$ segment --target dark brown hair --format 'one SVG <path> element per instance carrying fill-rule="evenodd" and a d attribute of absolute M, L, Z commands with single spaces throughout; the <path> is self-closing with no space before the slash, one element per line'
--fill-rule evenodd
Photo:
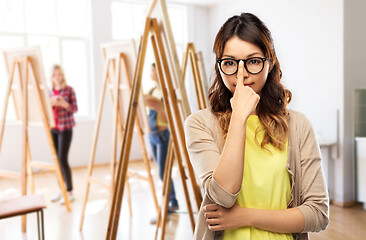
<path fill-rule="evenodd" d="M 284 150 L 288 135 L 289 130 L 287 121 L 288 117 L 287 105 L 291 100 L 291 92 L 285 88 L 281 83 L 282 74 L 279 62 L 276 55 L 271 34 L 263 22 L 257 17 L 250 13 L 243 13 L 240 15 L 236 15 L 228 19 L 220 29 L 215 40 L 213 50 L 216 55 L 216 60 L 221 59 L 226 42 L 233 37 L 237 37 L 242 40 L 254 44 L 260 48 L 270 63 L 269 73 L 265 84 L 261 92 L 261 97 L 257 107 L 257 113 L 263 128 L 256 131 L 262 130 L 266 131 L 260 147 L 265 148 L 266 144 L 271 144 L 280 150 Z M 220 126 L 223 131 L 225 139 L 228 131 L 232 111 L 230 101 L 232 97 L 231 91 L 227 89 L 221 77 L 218 64 L 215 64 L 215 71 L 214 80 L 209 92 L 210 103 L 212 112 L 218 117 Z"/>

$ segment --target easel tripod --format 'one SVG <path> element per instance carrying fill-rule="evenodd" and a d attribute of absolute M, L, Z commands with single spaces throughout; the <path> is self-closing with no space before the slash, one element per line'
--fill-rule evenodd
<path fill-rule="evenodd" d="M 161 87 L 163 95 L 163 100 L 167 115 L 172 138 L 170 146 L 174 145 L 174 154 L 172 149 L 169 150 L 166 166 L 172 168 L 173 154 L 177 159 L 178 165 L 180 171 L 190 219 L 192 228 L 194 230 L 195 223 L 193 215 L 192 208 L 187 187 L 183 165 L 183 159 L 184 157 L 188 168 L 197 206 L 199 207 L 202 200 L 192 167 L 189 161 L 188 154 L 185 145 L 181 112 L 179 110 L 177 96 L 173 87 L 172 80 L 172 75 L 167 61 L 159 26 L 155 18 L 147 18 L 143 37 L 139 47 L 138 58 L 136 66 L 126 125 L 125 132 L 123 136 L 122 147 L 114 191 L 114 195 L 107 233 L 107 239 L 116 239 L 123 194 L 127 173 L 128 161 L 131 148 L 131 142 L 133 130 L 133 124 L 135 120 L 138 102 L 138 95 L 141 89 L 142 72 L 145 58 L 148 39 L 150 34 L 154 52 L 158 74 L 159 83 Z M 162 205 L 158 217 L 160 219 L 161 210 L 163 212 L 163 222 L 164 224 L 167 211 L 167 204 L 166 200 Z M 164 189 L 165 195 L 169 194 L 169 189 Z M 171 171 L 166 171 L 165 174 L 167 174 Z M 168 188 L 171 184 L 166 184 Z M 164 228 L 162 235 L 164 237 Z"/>
<path fill-rule="evenodd" d="M 105 187 L 110 189 L 110 199 L 112 203 L 114 184 L 115 186 L 115 169 L 117 161 L 116 157 L 117 149 L 117 136 L 118 132 L 122 140 L 124 129 L 122 115 L 122 110 L 120 104 L 121 89 L 131 89 L 131 83 L 127 73 L 128 71 L 126 57 L 124 53 L 119 53 L 117 57 L 110 57 L 105 60 L 104 73 L 104 81 L 101 94 L 101 98 L 95 127 L 92 147 L 92 151 L 89 162 L 86 190 L 82 211 L 82 215 L 80 225 L 80 230 L 82 230 L 89 193 L 91 183 L 98 183 Z M 92 176 L 93 172 L 95 156 L 101 121 L 103 110 L 104 102 L 107 86 L 110 90 L 111 101 L 113 106 L 113 140 L 112 155 L 110 164 L 111 178 L 110 185 L 106 184 Z M 159 207 L 157 199 L 149 161 L 143 136 L 143 132 L 140 119 L 136 117 L 135 125 L 139 138 L 143 159 L 148 177 L 138 176 L 141 179 L 148 181 L 151 189 L 156 209 L 158 211 Z M 126 183 L 128 194 L 130 215 L 132 214 L 130 193 L 130 189 L 128 181 Z M 128 172 L 130 176 L 134 173 Z"/>
<path fill-rule="evenodd" d="M 21 115 L 22 127 L 22 171 L 21 175 L 22 195 L 27 195 L 28 181 L 29 178 L 31 193 L 35 193 L 32 167 L 34 167 L 51 170 L 55 171 L 62 195 L 65 200 L 65 204 L 67 211 L 71 211 L 69 201 L 66 193 L 66 189 L 60 168 L 58 158 L 51 134 L 49 120 L 47 119 L 45 106 L 41 96 L 41 89 L 45 86 L 40 86 L 35 74 L 31 59 L 28 55 L 15 60 L 12 64 L 8 86 L 7 88 L 0 129 L 1 130 L 0 137 L 0 150 L 1 148 L 4 132 L 5 123 L 10 95 L 12 91 L 12 87 L 19 88 L 22 96 L 21 101 L 21 112 L 17 109 L 18 116 Z M 44 128 L 46 133 L 47 139 L 51 152 L 54 165 L 40 162 L 32 162 L 31 159 L 30 147 L 28 134 L 29 112 L 29 101 L 28 97 L 30 91 L 34 91 L 36 95 L 37 99 L 36 99 Z M 26 232 L 26 220 L 25 216 L 22 216 L 22 231 Z M 20 80 L 18 86 L 13 86 L 16 72 Z"/>

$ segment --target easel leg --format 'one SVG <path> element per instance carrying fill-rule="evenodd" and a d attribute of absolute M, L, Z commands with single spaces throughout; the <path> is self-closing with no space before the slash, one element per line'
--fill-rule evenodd
<path fill-rule="evenodd" d="M 115 75 L 115 93 L 113 93 L 112 98 L 112 105 L 114 106 L 113 115 L 113 124 L 112 137 L 113 135 L 112 142 L 112 151 L 111 155 L 110 172 L 111 176 L 110 191 L 110 197 L 111 199 L 113 195 L 113 191 L 115 183 L 115 168 L 117 160 L 116 161 L 117 145 L 118 124 L 121 131 L 122 129 L 122 123 L 119 119 L 119 98 L 120 92 L 119 90 L 121 70 L 121 60 L 119 57 L 117 64 L 117 71 Z M 114 98 L 113 100 L 113 96 L 114 94 Z"/>
<path fill-rule="evenodd" d="M 27 133 L 27 140 L 28 144 L 27 151 L 27 167 L 29 182 L 31 195 L 35 193 L 34 178 L 33 171 L 31 163 L 31 156 L 29 142 L 29 138 Z"/>
<path fill-rule="evenodd" d="M 108 71 L 110 63 L 110 61 L 107 61 L 105 65 L 104 80 L 103 89 L 102 87 L 101 94 L 101 98 L 99 107 L 98 112 L 97 119 L 95 127 L 93 136 L 92 149 L 91 155 L 89 161 L 88 168 L 88 172 L 86 188 L 85 192 L 81 218 L 79 230 L 82 231 L 85 214 L 86 207 L 88 199 L 90 187 L 91 179 L 94 167 L 94 163 L 96 150 L 100 127 L 102 113 L 103 111 L 104 101 L 105 95 L 108 79 Z"/>
<path fill-rule="evenodd" d="M 4 104 L 2 117 L 1 121 L 0 132 L 0 151 L 1 149 L 4 132 L 5 122 L 6 121 L 7 109 L 9 101 L 11 90 L 12 85 L 14 76 L 15 69 L 17 65 L 16 62 L 14 62 L 12 68 L 11 74 L 10 76 L 8 85 L 6 93 L 5 98 Z"/>
<path fill-rule="evenodd" d="M 22 113 L 23 111 L 22 117 L 23 115 L 22 128 L 22 140 L 23 144 L 22 153 L 22 160 L 23 158 L 22 165 L 22 195 L 26 195 L 27 193 L 27 171 L 28 161 L 27 157 L 28 151 L 28 147 L 29 145 L 27 135 L 28 137 L 28 90 L 29 72 L 28 63 L 26 66 L 25 73 L 25 77 L 22 90 L 23 92 L 23 103 L 22 108 L 23 106 Z M 26 233 L 26 215 L 22 215 L 22 231 Z"/>
<path fill-rule="evenodd" d="M 183 188 L 186 200 L 188 213 L 189 215 L 192 229 L 194 232 L 195 226 L 195 222 L 193 214 L 192 205 L 190 199 L 187 185 L 183 163 L 180 161 L 178 161 L 178 165 L 180 172 Z M 195 179 L 191 179 L 191 181 L 195 181 Z"/>
<path fill-rule="evenodd" d="M 169 74 L 166 74 L 167 78 L 164 82 L 163 71 L 163 66 L 165 71 L 169 71 L 169 69 L 163 47 L 161 38 L 159 35 L 159 30 L 158 25 L 156 19 L 152 19 L 152 23 L 154 30 L 154 35 L 150 38 L 152 38 L 152 44 L 155 56 L 159 79 L 161 86 L 163 94 L 163 99 L 168 99 L 168 101 L 164 101 L 164 104 L 166 104 L 165 109 L 166 109 L 169 121 L 169 127 L 171 128 L 174 145 L 175 154 L 180 167 L 182 163 L 181 146 L 178 139 L 183 133 L 183 128 L 182 124 L 179 120 L 180 119 L 178 105 L 177 107 L 177 102 L 171 101 L 170 100 L 166 89 L 169 89 L 170 94 L 174 94 L 174 90 L 172 85 L 172 81 L 169 76 Z M 195 222 L 193 216 L 188 190 L 184 178 L 183 188 L 185 189 L 185 193 L 187 204 L 189 214 L 193 231 L 194 231 Z M 172 116 L 173 112 L 176 116 L 175 119 L 178 119 L 175 123 Z M 196 178 L 191 178 L 192 186 L 194 183 Z M 184 170 L 183 171 L 183 176 L 181 170 L 181 177 L 185 177 Z M 184 139 L 180 139 L 181 143 L 184 143 Z M 184 145 L 183 150 L 183 154 L 186 149 Z M 161 57 L 160 55 L 158 50 L 160 50 Z M 170 104 L 172 105 L 170 108 Z"/>
<path fill-rule="evenodd" d="M 139 95 L 141 89 L 141 85 L 143 66 L 146 54 L 146 50 L 151 20 L 147 19 L 144 33 L 143 38 L 139 50 L 138 58 L 135 71 L 132 91 L 129 103 L 128 116 L 127 115 L 126 127 L 122 143 L 122 147 L 120 160 L 118 166 L 118 171 L 117 173 L 113 199 L 109 221 L 107 235 L 106 240 L 112 240 L 116 239 L 123 194 L 124 186 L 126 179 L 129 157 L 130 152 L 131 148 L 131 143 L 133 131 L 133 127 L 135 123 L 135 119 L 137 111 L 137 107 Z"/>
<path fill-rule="evenodd" d="M 127 196 L 129 205 L 129 209 L 130 217 L 132 217 L 132 209 L 131 194 L 131 190 L 128 176 L 126 182 L 127 193 Z"/>
<path fill-rule="evenodd" d="M 112 203 L 113 191 L 115 180 L 115 171 L 117 160 L 116 161 L 117 147 L 117 129 L 120 133 L 121 141 L 123 136 L 123 125 L 121 116 L 120 95 L 121 93 L 120 88 L 121 78 L 122 70 L 121 72 L 122 62 L 126 64 L 123 53 L 118 57 L 117 66 L 117 71 L 115 75 L 115 84 L 116 82 L 114 98 L 111 90 L 112 104 L 113 102 L 115 107 L 114 111 L 113 134 L 113 144 L 111 164 L 111 173 L 110 196 L 110 203 Z M 129 206 L 130 215 L 132 218 L 132 209 L 131 194 L 131 190 L 128 177 L 127 175 L 126 184 L 127 190 L 127 194 Z"/>
<path fill-rule="evenodd" d="M 148 179 L 150 187 L 157 212 L 159 211 L 159 206 L 156 194 L 155 186 L 154 185 L 153 178 L 151 172 L 151 168 L 149 160 L 147 155 L 146 146 L 143 137 L 143 135 L 139 119 L 137 117 L 136 120 L 136 127 L 138 130 L 139 139 L 143 157 L 143 159 L 148 176 Z"/>
<path fill-rule="evenodd" d="M 182 77 L 183 81 L 185 80 L 185 76 L 187 67 L 188 59 L 189 49 L 189 45 L 188 43 L 186 50 L 183 54 L 182 65 Z"/>
<path fill-rule="evenodd" d="M 198 86 L 198 76 L 195 68 L 194 61 L 194 57 L 192 51 L 189 51 L 189 55 L 188 53 L 190 59 L 192 72 L 193 73 L 193 77 L 195 90 L 198 106 L 199 109 L 203 109 L 202 108 L 200 100 L 200 96 Z"/>
<path fill-rule="evenodd" d="M 158 212 L 160 207 L 159 206 L 156 194 L 153 178 L 151 172 L 151 168 L 147 153 L 146 148 L 145 142 L 143 136 L 144 135 L 142 129 L 140 119 L 139 117 L 136 117 L 136 128 L 138 132 L 139 139 L 142 153 L 143 159 L 148 176 L 148 180 L 153 197 L 154 203 L 155 203 L 156 211 Z M 122 59 L 124 64 L 123 63 L 125 73 L 129 72 L 128 71 L 126 66 L 127 64 L 124 54 L 121 54 Z M 129 78 L 128 79 L 128 74 L 126 74 L 129 85 L 130 89 L 132 89 L 131 82 Z M 121 140 L 122 138 L 122 129 L 121 131 Z M 121 129 L 122 127 L 122 122 L 121 124 Z"/>
<path fill-rule="evenodd" d="M 161 226 L 162 228 L 161 239 L 163 239 L 165 235 L 165 230 L 167 219 L 168 208 L 170 191 L 171 187 L 171 174 L 173 166 L 174 156 L 173 151 L 173 144 L 171 139 L 169 142 L 167 160 L 164 173 L 163 189 L 162 200 L 161 208 L 158 214 L 156 230 L 155 236 L 155 240 L 158 239 L 159 229 Z"/>

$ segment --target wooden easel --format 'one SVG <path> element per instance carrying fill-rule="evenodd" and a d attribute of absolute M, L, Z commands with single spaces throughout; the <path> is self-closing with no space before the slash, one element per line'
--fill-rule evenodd
<path fill-rule="evenodd" d="M 18 88 L 21 93 L 21 103 L 15 104 L 15 106 L 20 105 L 22 111 L 17 110 L 18 117 L 21 112 L 22 130 L 22 168 L 21 177 L 22 195 L 27 195 L 28 180 L 29 178 L 31 193 L 35 193 L 32 167 L 56 171 L 56 176 L 63 196 L 65 200 L 65 204 L 67 211 L 71 212 L 71 209 L 66 190 L 63 177 L 60 168 L 58 158 L 51 134 L 49 120 L 47 117 L 44 103 L 41 96 L 41 90 L 47 87 L 40 85 L 37 79 L 30 55 L 16 58 L 11 64 L 12 65 L 6 95 L 0 129 L 1 130 L 0 137 L 0 150 L 2 144 L 8 104 L 9 98 L 11 93 L 15 95 L 12 89 Z M 29 112 L 29 102 L 28 96 L 31 91 L 36 94 L 37 99 L 36 99 L 44 126 L 53 161 L 53 165 L 48 163 L 36 162 L 31 161 L 30 147 L 28 134 Z M 26 216 L 22 215 L 22 231 L 26 232 Z M 18 86 L 13 86 L 16 72 L 18 73 L 19 81 Z"/>
<path fill-rule="evenodd" d="M 187 68 L 188 58 L 190 59 L 191 63 L 197 100 L 199 109 L 203 109 L 207 107 L 207 100 L 204 89 L 203 83 L 202 76 L 204 76 L 203 70 L 200 66 L 198 60 L 198 55 L 195 50 L 193 43 L 188 43 L 187 48 L 183 56 L 182 66 L 183 80 L 184 80 Z M 171 179 L 171 173 L 174 155 L 171 141 L 170 143 L 169 150 L 167 156 L 167 162 L 165 170 L 165 174 L 163 182 L 163 202 L 164 210 L 168 208 L 169 199 L 169 195 L 171 187 L 171 181 L 168 180 Z M 159 213 L 157 227 L 155 237 L 157 240 L 159 232 L 159 228 L 161 228 L 161 239 L 164 239 L 165 235 L 166 221 L 167 217 L 167 213 L 165 210 L 162 217 Z M 158 48 L 154 42 L 156 40 L 152 39 L 153 43 L 154 52 L 155 56 L 159 56 L 159 52 L 155 52 Z M 158 68 L 158 74 L 162 79 L 163 75 L 163 70 Z M 155 61 L 160 63 L 160 58 Z M 165 99 L 169 96 L 164 95 Z M 158 65 L 162 66 L 161 63 Z M 167 92 L 164 93 L 167 94 Z"/>
<path fill-rule="evenodd" d="M 80 231 L 82 230 L 84 221 L 85 211 L 89 193 L 90 185 L 92 182 L 101 184 L 103 186 L 110 189 L 110 202 L 112 202 L 113 190 L 115 182 L 115 175 L 117 144 L 117 130 L 122 141 L 124 128 L 122 116 L 121 101 L 120 97 L 123 89 L 131 92 L 131 82 L 128 75 L 127 62 L 125 54 L 121 52 L 115 57 L 110 57 L 105 59 L 104 74 L 104 82 L 101 94 L 101 98 L 97 118 L 97 122 L 95 126 L 92 150 L 88 167 L 88 174 L 84 201 L 80 226 Z M 112 105 L 113 105 L 113 141 L 112 156 L 110 164 L 111 174 L 111 183 L 108 185 L 97 179 L 92 176 L 96 149 L 100 126 L 106 90 L 107 86 L 109 86 Z M 153 197 L 156 209 L 158 212 L 159 207 L 152 175 L 143 135 L 144 135 L 142 128 L 141 121 L 142 115 L 140 110 L 140 118 L 136 118 L 135 126 L 138 133 L 142 154 L 148 177 L 136 175 L 141 179 L 149 182 Z M 126 181 L 130 214 L 132 215 L 131 201 L 130 194 L 130 189 L 128 181 Z M 128 172 L 128 176 L 136 176 L 132 172 Z M 125 80 L 123 84 L 121 78 Z"/>
<path fill-rule="evenodd" d="M 183 166 L 183 158 L 185 158 L 188 169 L 197 206 L 199 209 L 202 199 L 199 189 L 196 182 L 194 172 L 189 160 L 184 138 L 183 125 L 184 113 L 181 112 L 178 105 L 179 100 L 176 91 L 173 86 L 173 81 L 177 76 L 173 71 L 180 71 L 180 67 L 174 70 L 170 69 L 174 66 L 169 65 L 167 57 L 171 57 L 172 48 L 168 51 L 164 48 L 163 37 L 157 19 L 148 17 L 146 23 L 144 33 L 140 44 L 133 84 L 129 107 L 126 127 L 122 143 L 122 150 L 119 163 L 112 207 L 111 211 L 106 240 L 116 239 L 124 188 L 127 175 L 128 159 L 130 154 L 133 125 L 136 115 L 136 108 L 138 104 L 138 94 L 141 88 L 142 73 L 145 58 L 148 39 L 151 33 L 151 39 L 154 51 L 158 73 L 159 83 L 161 87 L 163 95 L 163 100 L 167 115 L 172 138 L 170 145 L 164 179 L 170 183 L 170 175 L 174 155 L 176 157 L 181 175 L 185 195 L 192 228 L 194 231 L 195 223 L 185 178 L 185 174 Z M 158 222 L 161 217 L 161 212 L 163 212 L 163 221 L 165 223 L 168 203 L 166 200 L 162 205 L 158 215 Z M 178 74 L 180 87 L 182 85 L 181 75 Z M 169 194 L 169 189 L 164 189 L 165 194 Z M 164 237 L 164 230 L 163 228 L 162 237 Z M 171 184 L 164 184 L 168 187 Z M 162 0 L 162 4 L 166 3 Z"/>
<path fill-rule="evenodd" d="M 203 80 L 205 75 L 204 70 L 200 64 L 203 63 L 198 61 L 200 57 L 202 62 L 202 56 L 196 53 L 195 48 L 193 43 L 188 43 L 187 46 L 186 51 L 184 52 L 182 64 L 182 77 L 184 81 L 187 68 L 188 58 L 190 59 L 194 81 L 195 88 L 197 100 L 198 105 L 199 109 L 203 109 L 207 107 L 207 98 L 205 92 L 204 82 Z M 165 210 L 162 217 L 159 213 L 155 239 L 159 238 L 158 237 L 160 227 L 161 229 L 161 239 L 164 239 L 165 233 L 167 214 L 166 210 L 168 207 L 169 199 L 169 195 L 171 187 L 171 181 L 168 180 L 171 179 L 171 173 L 174 155 L 172 143 L 170 142 L 169 150 L 167 156 L 167 161 L 163 183 L 163 201 L 162 205 Z M 153 39 L 153 45 L 155 44 L 154 51 L 155 56 L 160 55 L 155 50 L 158 49 L 156 45 Z M 159 75 L 162 79 L 163 73 L 162 69 L 158 69 Z M 161 62 L 159 58 L 156 62 Z M 166 94 L 164 97 L 169 98 Z"/>
<path fill-rule="evenodd" d="M 187 70 L 188 59 L 189 59 L 191 63 L 191 67 L 193 75 L 195 89 L 197 100 L 199 110 L 200 109 L 202 109 L 207 108 L 208 104 L 208 102 L 204 85 L 204 79 L 202 78 L 204 75 L 203 69 L 200 68 L 200 65 L 198 61 L 199 56 L 197 54 L 193 43 L 188 43 L 186 49 L 183 56 L 182 67 L 183 79 L 185 79 L 186 70 Z"/>

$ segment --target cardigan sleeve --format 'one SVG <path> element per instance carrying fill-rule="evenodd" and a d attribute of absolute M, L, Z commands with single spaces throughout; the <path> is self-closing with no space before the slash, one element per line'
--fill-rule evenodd
<path fill-rule="evenodd" d="M 318 232 L 325 229 L 329 222 L 329 199 L 322 166 L 322 160 L 319 145 L 313 129 L 308 119 L 304 118 L 302 128 L 302 132 L 300 140 L 301 186 L 301 200 L 302 204 L 298 207 L 304 216 L 305 220 L 305 226 L 302 232 Z"/>
<path fill-rule="evenodd" d="M 217 183 L 213 177 L 213 172 L 219 161 L 221 155 L 219 149 L 218 145 L 215 141 L 207 124 L 207 119 L 204 119 L 204 115 L 199 114 L 203 112 L 201 111 L 190 116 L 186 119 L 184 127 L 186 140 L 186 144 L 190 159 L 191 162 L 196 173 L 199 177 L 206 195 L 213 202 L 226 208 L 231 208 L 234 204 L 240 190 L 235 194 L 230 193 Z"/>

